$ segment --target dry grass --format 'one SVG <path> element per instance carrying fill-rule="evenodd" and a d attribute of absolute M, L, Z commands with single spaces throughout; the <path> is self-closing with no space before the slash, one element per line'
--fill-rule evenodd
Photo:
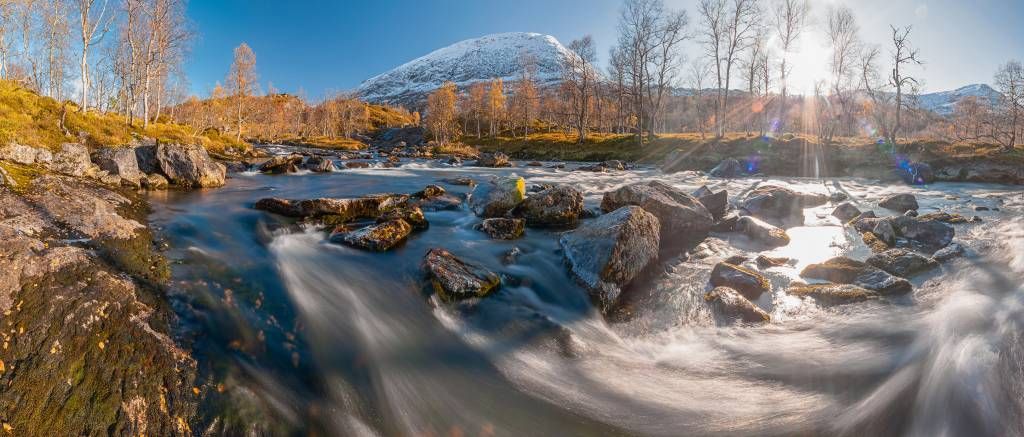
<path fill-rule="evenodd" d="M 440 144 L 433 146 L 432 153 L 439 155 L 448 155 L 464 157 L 478 157 L 481 151 L 476 148 L 463 143 L 457 142 L 452 143 L 444 144 Z"/>
<path fill-rule="evenodd" d="M 365 150 L 368 146 L 364 143 L 358 140 L 348 138 L 322 137 L 302 138 L 291 137 L 279 139 L 269 141 L 287 145 L 334 150 L 354 151 Z"/>

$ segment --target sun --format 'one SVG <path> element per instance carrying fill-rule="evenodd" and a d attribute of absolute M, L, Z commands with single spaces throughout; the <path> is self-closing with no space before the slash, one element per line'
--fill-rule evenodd
<path fill-rule="evenodd" d="M 790 92 L 796 94 L 813 95 L 816 82 L 829 80 L 830 72 L 829 60 L 831 59 L 831 51 L 826 44 L 824 36 L 816 31 L 809 31 L 801 34 L 790 53 L 788 57 L 788 62 L 791 67 L 787 81 Z"/>

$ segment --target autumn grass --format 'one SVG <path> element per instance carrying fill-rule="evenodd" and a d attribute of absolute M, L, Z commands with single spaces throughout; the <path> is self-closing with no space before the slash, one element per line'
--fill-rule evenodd
<path fill-rule="evenodd" d="M 195 133 L 187 126 L 170 123 L 152 123 L 144 129 L 141 124 L 127 125 L 121 115 L 92 111 L 84 112 L 71 102 L 59 102 L 51 98 L 43 96 L 9 81 L 0 81 L 0 145 L 13 142 L 30 146 L 58 150 L 61 144 L 71 142 L 82 142 L 90 148 L 113 147 L 131 144 L 143 138 L 150 138 L 162 142 L 200 145 L 211 151 L 223 154 L 232 151 L 248 150 L 248 145 L 231 137 L 222 135 L 214 131 Z"/>
<path fill-rule="evenodd" d="M 310 137 L 306 138 L 298 137 L 285 137 L 262 141 L 268 143 L 277 143 L 285 145 L 333 150 L 352 151 L 364 150 L 368 147 L 367 144 L 355 139 L 340 137 L 321 137 Z"/>
<path fill-rule="evenodd" d="M 454 142 L 450 143 L 434 145 L 431 151 L 436 155 L 447 155 L 463 157 L 479 157 L 480 151 L 476 148 L 460 142 Z"/>

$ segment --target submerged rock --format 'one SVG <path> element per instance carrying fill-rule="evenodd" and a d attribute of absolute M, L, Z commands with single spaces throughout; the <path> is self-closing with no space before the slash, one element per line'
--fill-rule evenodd
<path fill-rule="evenodd" d="M 767 292 L 771 289 L 769 281 L 762 275 L 752 270 L 736 265 L 724 262 L 715 265 L 711 273 L 710 282 L 713 287 L 729 287 L 738 291 L 744 296 L 749 299 L 755 300 L 759 298 L 762 293 Z"/>
<path fill-rule="evenodd" d="M 810 297 L 821 303 L 832 305 L 859 302 L 879 297 L 877 293 L 859 286 L 851 284 L 794 284 L 787 290 L 787 294 L 803 297 Z"/>
<path fill-rule="evenodd" d="M 938 266 L 938 263 L 934 260 L 903 249 L 889 249 L 887 251 L 873 255 L 866 260 L 866 263 L 883 270 L 891 274 L 905 278 L 909 278 L 917 274 L 931 269 Z"/>
<path fill-rule="evenodd" d="M 784 230 L 768 223 L 751 216 L 744 216 L 739 218 L 733 228 L 738 232 L 742 233 L 751 239 L 772 248 L 789 245 L 790 238 Z"/>
<path fill-rule="evenodd" d="M 403 242 L 412 233 L 412 226 L 403 219 L 394 219 L 389 221 L 369 226 L 353 231 L 344 231 L 336 233 L 329 238 L 332 242 L 344 244 L 358 248 L 374 251 L 386 251 Z"/>
<path fill-rule="evenodd" d="M 502 218 L 487 218 L 479 225 L 479 229 L 493 239 L 511 240 L 519 238 L 523 235 L 526 221 L 524 219 Z"/>
<path fill-rule="evenodd" d="M 821 205 L 827 202 L 826 196 L 816 194 L 798 193 L 786 188 L 776 186 L 766 185 L 757 188 L 746 195 L 741 205 L 749 214 L 767 221 L 786 225 L 793 224 L 800 225 L 804 223 L 803 209 Z"/>
<path fill-rule="evenodd" d="M 500 284 L 500 280 L 497 275 L 479 266 L 461 260 L 446 250 L 439 248 L 433 248 L 424 256 L 423 267 L 435 293 L 444 300 L 450 302 L 475 297 L 482 297 L 494 291 Z"/>
<path fill-rule="evenodd" d="M 226 167 L 210 158 L 205 148 L 194 145 L 160 144 L 156 147 L 156 157 L 160 170 L 172 184 L 185 188 L 210 188 L 224 185 L 226 177 Z"/>
<path fill-rule="evenodd" d="M 457 210 L 461 208 L 463 202 L 461 198 L 451 194 L 446 194 L 441 195 L 420 200 L 416 202 L 421 209 L 425 211 L 434 211 Z"/>
<path fill-rule="evenodd" d="M 650 262 L 656 259 L 659 249 L 659 220 L 654 216 L 638 206 L 624 206 L 584 224 L 576 230 L 563 234 L 559 242 L 572 274 L 588 289 L 604 311 L 610 309 L 617 301 L 622 289 L 640 274 Z"/>
<path fill-rule="evenodd" d="M 748 323 L 759 323 L 770 322 L 770 315 L 757 306 L 737 291 L 728 287 L 720 286 L 713 289 L 705 294 L 704 299 L 711 305 L 715 312 L 729 320 L 736 320 Z"/>
<path fill-rule="evenodd" d="M 888 196 L 882 199 L 879 203 L 880 207 L 903 213 L 909 210 L 917 210 L 919 206 L 915 196 L 911 194 L 904 193 L 902 194 L 897 194 Z"/>
<path fill-rule="evenodd" d="M 320 156 L 311 156 L 304 165 L 309 171 L 325 173 L 328 172 L 333 172 L 335 168 L 333 160 Z"/>
<path fill-rule="evenodd" d="M 904 294 L 912 291 L 912 285 L 905 279 L 896 277 L 880 269 L 863 262 L 858 261 L 845 257 L 836 257 L 822 263 L 809 265 L 799 274 L 803 277 L 824 280 L 839 284 L 852 284 L 886 295 Z"/>
<path fill-rule="evenodd" d="M 579 190 L 567 185 L 558 185 L 532 194 L 516 207 L 512 214 L 524 218 L 529 226 L 563 226 L 576 224 L 583 212 L 583 195 Z"/>
<path fill-rule="evenodd" d="M 934 259 L 940 262 L 944 262 L 957 257 L 963 256 L 965 250 L 963 246 L 957 243 L 952 243 L 947 246 L 937 251 L 933 255 L 933 259 Z"/>
<path fill-rule="evenodd" d="M 657 217 L 660 224 L 660 234 L 667 245 L 673 245 L 677 243 L 699 241 L 707 236 L 714 222 L 713 218 L 706 208 L 697 199 L 657 180 L 644 183 L 638 183 L 624 186 L 616 190 L 605 193 L 600 208 L 606 213 L 628 205 L 638 206 Z"/>
<path fill-rule="evenodd" d="M 469 197 L 469 207 L 476 215 L 486 218 L 503 216 L 525 200 L 525 182 L 523 178 L 514 176 L 498 177 L 476 186 Z"/>

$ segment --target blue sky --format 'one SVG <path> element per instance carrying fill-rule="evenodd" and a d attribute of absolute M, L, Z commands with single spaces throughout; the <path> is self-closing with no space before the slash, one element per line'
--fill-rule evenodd
<path fill-rule="evenodd" d="M 363 80 L 448 44 L 490 33 L 517 31 L 551 34 L 564 43 L 589 33 L 596 39 L 602 64 L 616 37 L 616 23 L 621 0 L 416 1 L 412 0 L 346 1 L 304 0 L 191 0 L 188 12 L 198 34 L 185 69 L 194 93 L 204 95 L 225 76 L 231 62 L 232 49 L 244 40 L 256 51 L 260 81 L 265 90 L 269 82 L 279 91 L 304 92 L 313 99 L 331 91 L 351 90 Z M 928 91 L 946 90 L 971 83 L 990 82 L 995 68 L 1007 60 L 1024 58 L 1024 0 L 812 0 L 812 27 L 799 52 L 794 74 L 795 88 L 807 87 L 823 69 L 827 52 L 819 43 L 821 16 L 829 5 L 844 4 L 853 7 L 862 27 L 862 37 L 872 43 L 885 43 L 889 24 L 914 25 L 912 39 L 927 64 L 918 71 Z M 695 0 L 665 0 L 670 7 L 687 9 L 691 16 L 691 24 L 696 26 Z M 699 48 L 693 43 L 686 49 L 690 56 L 699 56 Z"/>

